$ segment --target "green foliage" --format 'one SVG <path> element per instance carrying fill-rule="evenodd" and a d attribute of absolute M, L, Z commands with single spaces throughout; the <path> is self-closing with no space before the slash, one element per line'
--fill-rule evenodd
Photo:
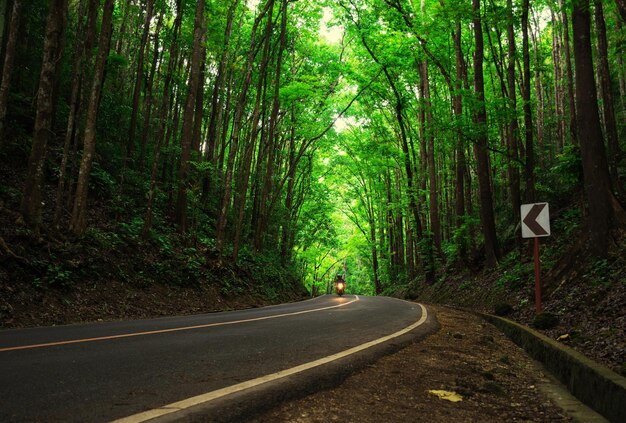
<path fill-rule="evenodd" d="M 509 290 L 519 289 L 525 285 L 532 275 L 533 269 L 533 264 L 529 262 L 522 262 L 517 251 L 513 251 L 502 260 L 499 267 L 503 270 L 496 282 L 496 285 L 501 288 L 505 288 Z"/>
<path fill-rule="evenodd" d="M 581 211 L 580 207 L 573 207 L 566 210 L 550 224 L 554 227 L 554 231 L 564 238 L 567 238 L 575 236 L 575 232 L 580 229 L 582 220 Z"/>
<path fill-rule="evenodd" d="M 571 192 L 579 188 L 582 184 L 583 179 L 582 164 L 579 147 L 574 145 L 566 145 L 562 153 L 557 155 L 556 162 L 552 169 L 551 174 L 556 175 L 561 186 L 561 191 L 567 192 Z"/>
<path fill-rule="evenodd" d="M 478 260 L 482 242 L 478 212 L 481 199 L 476 179 L 477 165 L 472 151 L 477 135 L 485 133 L 489 139 L 491 175 L 499 239 L 505 250 L 512 248 L 515 235 L 507 172 L 511 161 L 506 152 L 506 125 L 515 117 L 522 123 L 522 101 L 513 110 L 499 80 L 509 59 L 499 37 L 506 33 L 509 12 L 503 3 L 481 3 L 485 29 L 485 66 L 487 124 L 481 128 L 471 121 L 478 100 L 471 86 L 473 67 L 467 66 L 467 87 L 454 88 L 456 65 L 451 23 L 461 23 L 461 55 L 470 61 L 474 50 L 471 4 L 459 0 L 415 2 L 397 1 L 289 2 L 285 52 L 280 55 L 279 5 L 270 17 L 261 17 L 251 2 L 238 2 L 229 44 L 225 38 L 230 2 L 207 2 L 205 13 L 203 107 L 191 123 L 184 116 L 190 76 L 196 1 L 184 2 L 182 11 L 174 11 L 176 2 L 158 0 L 154 16 L 162 16 L 164 25 L 158 34 L 154 19 L 146 47 L 140 44 L 145 8 L 140 2 L 117 2 L 114 14 L 114 34 L 97 116 L 97 145 L 89 187 L 101 221 L 92 222 L 85 241 L 89 248 L 107 248 L 126 253 L 147 248 L 153 253 L 138 254 L 137 269 L 127 263 L 116 270 L 120 279 L 149 282 L 157 275 L 175 285 L 195 285 L 215 277 L 214 257 L 228 257 L 232 247 L 236 199 L 244 199 L 240 262 L 224 264 L 222 293 L 236 296 L 253 290 L 274 299 L 301 277 L 307 287 L 323 285 L 340 269 L 348 274 L 348 293 L 373 293 L 376 278 L 386 294 L 417 284 L 413 277 L 437 280 L 442 265 L 449 269 Z M 544 92 L 543 139 L 537 142 L 537 196 L 555 205 L 554 231 L 561 239 L 574 236 L 581 229 L 581 207 L 567 207 L 581 192 L 583 178 L 579 147 L 556 139 L 568 119 L 553 108 L 555 91 L 563 81 L 554 80 L 552 49 L 553 22 L 542 22 L 551 5 L 540 2 L 533 6 L 540 22 L 533 29 L 533 67 Z M 29 155 L 48 4 L 42 0 L 25 2 L 23 34 L 17 56 L 7 120 L 9 147 L 4 147 L 3 158 L 19 161 L 25 173 Z M 68 12 L 68 34 L 60 67 L 55 122 L 45 178 L 46 201 L 56 184 L 72 89 L 76 41 L 81 39 L 76 4 Z M 519 289 L 528 282 L 532 268 L 512 252 L 501 262 L 502 273 L 496 284 L 503 289 Z M 428 206 L 430 201 L 428 157 L 434 157 L 443 237 L 442 253 L 435 251 Z M 457 224 L 454 209 L 458 139 L 466 153 L 467 210 L 473 207 Z M 163 122 L 165 132 L 157 169 L 152 228 L 146 241 L 142 237 L 151 173 L 148 165 L 155 156 L 157 131 Z M 199 123 L 201 145 L 194 146 L 184 182 L 179 179 L 183 126 Z M 227 200 L 226 248 L 216 252 L 217 227 L 226 180 L 232 173 L 234 193 Z M 173 224 L 176 191 L 181 182 L 187 186 L 186 234 Z M 65 285 L 71 278 L 65 265 L 40 268 L 40 284 Z M 77 115 L 77 156 L 71 157 L 67 183 L 76 178 L 85 123 L 84 109 Z M 97 47 L 90 50 L 85 59 L 82 110 L 88 99 Z M 214 93 L 220 99 L 216 140 L 207 139 Z M 18 207 L 21 189 L 1 185 L 2 203 Z M 602 284 L 611 264 L 597 262 L 586 276 Z M 147 85 L 157 36 L 159 41 L 156 77 L 150 94 Z M 266 220 L 261 252 L 251 246 L 261 217 Z M 131 116 L 137 116 L 133 155 L 126 158 Z M 171 51 L 176 12 L 182 12 L 182 25 L 176 49 Z M 464 111 L 459 118 L 451 112 L 452 95 L 459 93 Z M 412 203 L 418 203 L 423 237 L 417 239 Z M 139 144 L 144 135 L 147 141 L 145 163 L 138 163 Z M 621 71 L 617 48 L 609 54 L 613 72 Z M 163 92 L 169 64 L 175 64 L 169 93 Z M 320 37 L 320 26 L 337 30 L 338 39 Z M 227 169 L 235 135 L 240 138 L 231 169 Z M 513 9 L 516 38 L 520 39 L 519 8 Z M 139 104 L 131 104 L 137 76 L 140 82 Z M 239 133 L 235 134 L 235 117 L 240 105 L 243 116 Z M 610 34 L 612 45 L 620 45 L 624 30 Z M 422 80 L 418 65 L 427 61 L 428 81 Z M 273 118 L 274 92 L 278 93 L 278 120 Z M 421 122 L 429 103 L 433 121 Z M 433 151 L 421 144 L 431 136 L 435 139 Z M 137 66 L 143 46 L 147 52 L 142 69 Z M 206 159 L 212 141 L 215 147 L 213 163 Z M 430 87 L 430 103 L 424 99 L 424 82 Z M 266 58 L 268 73 L 261 79 L 261 64 Z M 264 198 L 266 175 L 270 177 L 270 193 Z M 545 264 L 554 263 L 556 256 L 546 253 Z M 223 71 L 223 87 L 217 84 L 218 70 Z M 523 159 L 512 164 L 523 174 Z M 268 23 L 272 24 L 268 39 L 263 35 Z M 245 151 L 252 151 L 249 170 Z M 248 283 L 242 282 L 239 271 L 247 274 Z M 247 63 L 251 42 L 254 57 Z M 411 262 L 418 261 L 418 268 L 408 269 Z M 169 112 L 160 123 L 161 109 Z M 524 127 L 515 134 L 522 141 Z M 536 112 L 538 98 L 530 100 Z M 374 248 L 378 267 L 374 275 Z M 289 258 L 279 255 L 286 248 Z"/>
<path fill-rule="evenodd" d="M 119 234 L 116 232 L 105 230 L 97 227 L 93 227 L 87 229 L 85 236 L 86 240 L 93 242 L 98 248 L 115 249 L 120 247 L 123 243 L 123 241 Z"/>
<path fill-rule="evenodd" d="M 141 234 L 144 223 L 143 218 L 139 217 L 134 217 L 131 221 L 127 223 L 122 221 L 119 225 L 122 232 L 128 236 L 133 239 L 138 239 Z"/>
<path fill-rule="evenodd" d="M 34 266 L 40 269 L 41 276 L 35 277 L 32 282 L 35 287 L 41 289 L 47 288 L 66 289 L 70 288 L 73 283 L 75 283 L 74 278 L 74 273 L 60 264 L 49 261 L 45 261 L 37 259 L 33 261 Z"/>
<path fill-rule="evenodd" d="M 110 198 L 116 190 L 117 184 L 115 180 L 111 174 L 100 166 L 99 162 L 94 162 L 93 164 L 91 176 L 89 181 L 90 189 L 97 195 L 106 198 Z"/>
<path fill-rule="evenodd" d="M 591 267 L 589 271 L 583 276 L 591 280 L 592 284 L 595 286 L 602 285 L 606 285 L 610 284 L 613 273 L 608 259 L 602 259 L 596 258 L 593 262 Z"/>
<path fill-rule="evenodd" d="M 479 218 L 472 216 L 464 215 L 461 220 L 461 224 L 457 226 L 453 229 L 451 241 L 442 241 L 442 251 L 444 255 L 447 263 L 454 263 L 461 259 L 461 253 L 469 251 L 471 231 L 471 227 L 477 227 L 479 223 Z"/>
<path fill-rule="evenodd" d="M 107 60 L 107 71 L 111 72 L 115 75 L 116 74 L 129 65 L 129 61 L 125 56 L 115 53 L 109 53 Z"/>

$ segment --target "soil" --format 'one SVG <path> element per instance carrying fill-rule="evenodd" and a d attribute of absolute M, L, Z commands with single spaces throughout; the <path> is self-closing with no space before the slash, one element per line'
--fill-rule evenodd
<path fill-rule="evenodd" d="M 110 321 L 186 315 L 260 307 L 276 303 L 300 300 L 301 296 L 283 296 L 272 301 L 259 295 L 225 295 L 214 285 L 203 285 L 196 287 L 180 287 L 157 284 L 141 287 L 113 280 L 89 285 L 79 285 L 68 291 L 42 290 L 23 284 L 0 284 L 0 328 L 18 328 L 83 323 L 98 321 Z"/>
<path fill-rule="evenodd" d="M 448 422 L 452 421 L 475 422 L 566 422 L 571 420 L 562 409 L 548 399 L 538 386 L 542 383 L 543 375 L 538 365 L 494 327 L 472 314 L 439 306 L 429 306 L 436 314 L 441 326 L 440 330 L 427 338 L 381 360 L 349 377 L 339 387 L 313 394 L 298 400 L 283 404 L 254 418 L 253 423 L 274 422 L 311 423 L 316 422 L 347 421 L 364 423 L 373 422 Z M 462 397 L 461 402 L 453 402 L 434 396 L 429 390 L 442 390 L 456 393 Z"/>
<path fill-rule="evenodd" d="M 579 241 L 563 250 L 554 245 L 550 256 L 541 256 L 545 266 L 542 275 L 543 294 L 542 311 L 555 315 L 559 324 L 549 329 L 536 329 L 551 338 L 563 343 L 620 374 L 626 377 L 626 238 L 622 235 L 606 260 L 594 260 L 583 242 Z M 533 326 L 535 317 L 535 285 L 532 261 L 521 262 L 516 259 L 507 259 L 497 269 L 460 272 L 441 275 L 438 283 L 431 285 L 422 285 L 411 293 L 411 297 L 425 303 L 435 303 L 496 314 L 496 308 L 506 303 L 512 310 L 505 317 L 527 326 Z M 399 292 L 400 296 L 408 294 Z"/>

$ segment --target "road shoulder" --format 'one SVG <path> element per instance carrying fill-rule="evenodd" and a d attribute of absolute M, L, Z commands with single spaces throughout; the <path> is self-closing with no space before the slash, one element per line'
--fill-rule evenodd
<path fill-rule="evenodd" d="M 307 422 L 346 421 L 373 422 L 387 421 L 402 422 L 427 421 L 431 422 L 472 421 L 508 422 L 513 421 L 540 421 L 563 422 L 580 420 L 563 408 L 572 410 L 572 402 L 557 404 L 559 391 L 553 388 L 556 384 L 543 370 L 540 365 L 529 357 L 492 325 L 469 313 L 432 305 L 429 310 L 435 311 L 442 329 L 418 343 L 414 343 L 396 353 L 383 358 L 349 377 L 338 387 L 318 392 L 296 401 L 287 402 L 252 419 L 253 422 Z M 442 391 L 455 393 L 463 399 L 459 403 L 438 398 Z"/>

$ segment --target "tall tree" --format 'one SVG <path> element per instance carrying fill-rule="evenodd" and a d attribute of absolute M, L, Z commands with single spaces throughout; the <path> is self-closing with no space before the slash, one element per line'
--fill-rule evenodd
<path fill-rule="evenodd" d="M 198 0 L 196 5 L 190 78 L 188 91 L 184 109 L 183 120 L 183 127 L 181 141 L 182 148 L 181 152 L 180 165 L 178 173 L 178 190 L 175 219 L 179 227 L 180 232 L 183 233 L 187 231 L 187 193 L 189 173 L 189 161 L 191 157 L 191 147 L 194 125 L 193 125 L 196 103 L 196 97 L 200 89 L 203 89 L 203 85 L 200 80 L 202 61 L 202 42 L 204 34 L 204 0 Z"/>
<path fill-rule="evenodd" d="M 513 212 L 513 218 L 515 222 L 520 221 L 520 206 L 521 202 L 520 189 L 520 180 L 518 164 L 519 160 L 518 147 L 518 134 L 517 103 L 516 90 L 515 67 L 516 46 L 514 28 L 514 16 L 512 0 L 507 0 L 507 12 L 508 16 L 507 29 L 508 56 L 507 73 L 507 87 L 509 99 L 509 121 L 507 127 L 508 175 L 509 187 Z M 521 246 L 521 235 L 518 230 L 517 242 Z"/>
<path fill-rule="evenodd" d="M 480 199 L 480 217 L 485 243 L 485 254 L 486 266 L 493 267 L 497 264 L 500 255 L 495 226 L 495 218 L 493 208 L 493 198 L 490 179 L 490 169 L 488 151 L 488 140 L 486 124 L 487 114 L 486 116 L 484 85 L 483 63 L 484 59 L 484 45 L 481 18 L 480 0 L 472 0 L 473 10 L 473 19 L 475 46 L 474 61 L 474 89 L 476 97 L 476 104 L 473 116 L 477 134 L 474 146 L 474 152 L 476 157 Z"/>
<path fill-rule="evenodd" d="M 134 149 L 136 128 L 137 124 L 137 118 L 139 111 L 139 103 L 142 84 L 143 86 L 145 53 L 149 34 L 150 26 L 152 20 L 154 7 L 154 0 L 147 0 L 146 4 L 146 8 L 142 35 L 139 48 L 137 62 L 137 67 L 135 75 L 135 82 L 133 91 L 131 115 L 130 121 L 129 132 L 126 148 L 126 153 L 127 159 L 132 159 L 132 154 Z"/>
<path fill-rule="evenodd" d="M 55 0 L 50 2 L 50 6 L 47 19 L 44 42 L 43 57 L 37 95 L 37 103 L 32 145 L 28 165 L 28 170 L 25 182 L 21 204 L 21 212 L 25 221 L 33 230 L 38 231 L 40 222 L 41 204 L 41 186 L 44 174 L 47 145 L 51 134 L 55 108 L 55 78 L 60 65 L 63 51 L 65 31 L 67 19 L 68 0 Z"/>
<path fill-rule="evenodd" d="M 227 73 L 227 65 L 230 59 L 231 51 L 231 39 L 235 13 L 240 0 L 233 0 L 227 12 L 226 25 L 224 35 L 224 41 L 211 98 L 211 103 L 207 134 L 206 160 L 215 167 L 216 157 L 216 150 L 218 143 L 218 128 L 221 116 L 223 116 L 224 91 Z M 216 175 L 214 171 L 205 176 L 203 187 L 203 203 L 205 203 L 211 189 L 211 180 Z"/>
<path fill-rule="evenodd" d="M 579 116 L 578 120 L 584 180 L 588 210 L 587 222 L 591 250 L 596 255 L 602 257 L 607 255 L 609 243 L 609 233 L 616 221 L 613 207 L 611 185 L 599 114 L 592 56 L 590 21 L 589 0 L 574 0 L 572 15 L 574 42 L 574 53 L 576 68 L 577 109 Z"/>
<path fill-rule="evenodd" d="M 427 156 L 429 187 L 429 206 L 430 228 L 433 239 L 433 246 L 437 254 L 441 254 L 441 228 L 439 206 L 439 196 L 437 182 L 437 170 L 435 164 L 435 137 L 434 130 L 435 126 L 433 116 L 430 85 L 428 70 L 428 61 L 426 60 L 421 63 L 420 69 L 421 83 L 424 101 L 425 113 L 425 124 L 428 128 L 425 132 L 427 140 Z"/>
<path fill-rule="evenodd" d="M 533 132 L 532 108 L 530 95 L 531 91 L 531 83 L 529 41 L 528 25 L 529 23 L 529 0 L 522 0 L 522 7 L 521 23 L 522 31 L 523 78 L 522 91 L 523 102 L 525 143 L 526 160 L 525 171 L 526 190 L 525 198 L 528 203 L 535 202 L 535 157 Z"/>
<path fill-rule="evenodd" d="M 152 161 L 150 183 L 148 193 L 148 197 L 142 232 L 142 237 L 146 238 L 152 226 L 153 210 L 154 202 L 156 191 L 157 177 L 160 161 L 162 145 L 165 138 L 167 118 L 170 107 L 170 102 L 174 103 L 171 97 L 173 96 L 171 86 L 174 72 L 178 63 L 179 50 L 178 45 L 178 38 L 182 21 L 181 0 L 177 0 L 176 5 L 176 16 L 172 33 L 172 37 L 169 48 L 168 54 L 169 60 L 163 87 L 163 94 L 161 102 L 158 120 L 158 127 L 156 133 L 156 140 L 154 148 L 154 155 Z"/>
<path fill-rule="evenodd" d="M 278 55 L 276 62 L 274 75 L 275 77 L 274 84 L 273 101 L 267 137 L 268 137 L 269 147 L 266 169 L 260 201 L 259 220 L 255 231 L 254 246 L 257 251 L 261 250 L 263 243 L 263 238 L 268 222 L 271 205 L 269 198 L 274 181 L 274 177 L 276 170 L 275 159 L 277 147 L 277 133 L 280 105 L 280 92 L 281 72 L 283 60 L 283 54 L 287 44 L 287 11 L 288 1 L 282 0 L 282 4 L 281 8 L 282 14 L 280 30 L 280 41 Z"/>
<path fill-rule="evenodd" d="M 455 174 L 455 210 L 456 224 L 457 228 L 461 228 L 464 222 L 466 208 L 464 186 L 466 170 L 465 140 L 462 128 L 463 111 L 462 92 L 462 86 L 466 71 L 466 66 L 461 43 L 462 33 L 461 21 L 457 21 L 454 36 L 455 62 L 455 68 L 456 76 L 453 94 L 453 111 L 455 120 L 456 132 L 455 153 L 456 157 Z M 465 242 L 465 237 L 461 236 L 458 241 L 459 247 L 459 257 L 462 261 L 466 261 L 467 251 L 467 246 Z"/>
<path fill-rule="evenodd" d="M 86 229 L 87 223 L 86 217 L 90 175 L 95 153 L 96 134 L 97 130 L 96 126 L 101 93 L 104 81 L 106 63 L 110 48 L 112 31 L 112 19 L 114 7 L 114 0 L 105 0 L 102 19 L 100 36 L 89 100 L 87 110 L 84 134 L 83 151 L 78 178 L 75 197 L 69 227 L 70 231 L 76 235 L 82 235 Z"/>
<path fill-rule="evenodd" d="M 233 173 L 233 169 L 242 129 L 246 101 L 252 78 L 252 73 L 254 66 L 254 60 L 258 46 L 256 37 L 258 28 L 261 22 L 273 5 L 273 0 L 268 0 L 255 19 L 252 29 L 249 48 L 246 61 L 246 70 L 243 78 L 232 126 L 231 140 L 229 150 L 224 178 L 224 190 L 219 211 L 216 232 L 216 247 L 220 255 L 223 251 L 226 235 L 225 231 L 231 200 Z"/>
<path fill-rule="evenodd" d="M 595 12 L 595 20 L 597 35 L 598 56 L 597 54 L 598 71 L 600 82 L 600 91 L 602 100 L 604 125 L 607 142 L 609 158 L 609 170 L 616 189 L 618 186 L 618 161 L 621 155 L 619 143 L 612 85 L 611 74 L 609 67 L 609 57 L 607 35 L 602 2 L 599 0 L 594 0 Z"/>
<path fill-rule="evenodd" d="M 83 97 L 84 75 L 87 66 L 85 64 L 91 56 L 91 52 L 94 43 L 99 3 L 99 0 L 89 0 L 81 2 L 82 9 L 78 13 L 83 12 L 86 3 L 88 3 L 86 18 L 79 21 L 78 30 L 80 34 L 84 34 L 85 36 L 76 37 L 74 48 L 74 60 L 72 72 L 71 89 L 69 104 L 69 109 L 62 158 L 59 173 L 59 178 L 55 203 L 54 222 L 58 227 L 66 193 L 66 177 L 69 158 L 70 148 L 76 137 L 78 132 L 79 121 L 82 114 L 80 109 L 81 97 Z"/>
<path fill-rule="evenodd" d="M 618 11 L 625 24 L 626 22 L 626 0 L 615 0 L 615 2 L 617 6 Z"/>
<path fill-rule="evenodd" d="M 5 123 L 7 111 L 8 100 L 11 83 L 11 77 L 13 73 L 13 65 L 15 57 L 16 48 L 20 23 L 20 17 L 22 8 L 23 0 L 14 0 L 13 6 L 11 10 L 10 19 L 8 24 L 7 39 L 5 50 L 4 62 L 2 69 L 2 79 L 0 83 L 0 149 L 3 145 L 5 136 Z"/>
<path fill-rule="evenodd" d="M 563 47 L 565 55 L 564 56 L 566 68 L 565 69 L 567 80 L 567 92 L 569 115 L 571 142 L 576 145 L 578 144 L 578 135 L 574 88 L 573 77 L 573 73 L 571 57 L 569 26 L 569 21 L 567 16 L 567 12 L 565 4 L 565 0 L 562 0 L 561 4 L 563 29 Z"/>

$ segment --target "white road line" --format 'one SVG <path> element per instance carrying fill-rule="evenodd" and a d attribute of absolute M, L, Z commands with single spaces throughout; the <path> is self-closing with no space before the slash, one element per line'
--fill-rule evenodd
<path fill-rule="evenodd" d="M 57 346 L 62 345 L 99 341 L 140 336 L 157 334 L 189 330 L 212 327 L 245 323 L 291 316 L 321 311 L 345 306 L 360 300 L 356 295 L 356 298 L 350 301 L 336 305 L 301 311 L 247 319 L 190 326 L 158 330 L 131 333 L 99 337 L 78 339 L 63 341 L 37 344 L 17 346 L 13 347 L 0 348 L 0 352 Z"/>
<path fill-rule="evenodd" d="M 428 315 L 426 309 L 422 304 L 418 304 L 422 312 L 420 319 L 416 322 L 405 328 L 392 334 L 357 346 L 329 356 L 304 364 L 227 387 L 189 398 L 163 406 L 157 409 L 150 410 L 116 420 L 111 423 L 135 423 L 144 422 L 149 420 L 185 410 L 198 405 L 205 404 L 216 399 L 286 377 L 323 365 L 359 352 L 403 335 L 423 324 L 427 319 Z"/>

